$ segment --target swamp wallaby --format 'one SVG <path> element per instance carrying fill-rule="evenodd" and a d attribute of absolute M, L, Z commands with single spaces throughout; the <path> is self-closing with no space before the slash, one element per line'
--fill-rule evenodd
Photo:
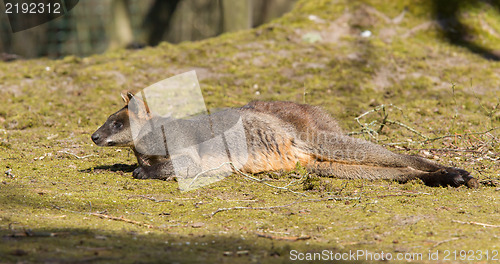
<path fill-rule="evenodd" d="M 215 118 L 224 119 L 228 113 L 236 113 L 242 122 L 246 144 L 246 153 L 245 162 L 239 169 L 244 172 L 251 173 L 295 169 L 297 162 L 310 171 L 325 176 L 352 179 L 386 179 L 395 180 L 403 183 L 416 178 L 420 179 L 428 186 L 457 186 L 466 185 L 472 188 L 478 188 L 478 181 L 466 171 L 458 168 L 444 166 L 420 157 L 394 153 L 380 146 L 364 140 L 346 136 L 333 118 L 319 107 L 289 102 L 268 102 L 254 101 L 242 107 L 211 115 Z M 139 139 L 146 143 L 138 145 L 131 133 L 131 122 L 144 123 L 150 121 L 161 122 L 163 118 L 150 115 L 148 111 L 132 109 L 129 105 L 134 96 L 129 92 L 126 96 L 122 96 L 127 105 L 110 116 L 107 120 L 91 137 L 98 146 L 132 147 L 140 166 L 133 173 L 133 178 L 148 179 L 164 179 L 176 177 L 169 153 L 149 154 L 143 150 L 164 147 L 165 140 L 161 138 L 148 138 L 147 134 Z M 180 122 L 175 126 L 197 126 L 199 132 L 200 124 L 195 119 Z M 203 160 L 207 151 L 198 150 L 194 159 Z M 192 136 L 202 140 L 208 140 L 194 131 Z M 172 129 L 166 131 L 175 134 L 177 130 Z M 225 130 L 224 126 L 218 130 Z"/>

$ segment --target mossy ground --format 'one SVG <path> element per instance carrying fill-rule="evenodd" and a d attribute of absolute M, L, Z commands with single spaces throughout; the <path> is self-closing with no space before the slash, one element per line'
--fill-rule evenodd
<path fill-rule="evenodd" d="M 439 27 L 432 21 L 429 1 L 315 1 L 300 1 L 292 13 L 254 30 L 229 34 L 195 43 L 165 44 L 137 51 L 117 51 L 85 58 L 70 57 L 55 61 L 45 59 L 0 63 L 0 167 L 2 171 L 0 189 L 0 262 L 141 262 L 216 262 L 223 263 L 246 262 L 264 263 L 289 262 L 291 249 L 303 252 L 366 250 L 370 252 L 424 253 L 422 262 L 428 262 L 427 252 L 448 250 L 490 250 L 500 250 L 499 159 L 500 91 L 500 63 L 485 59 L 465 48 L 452 45 L 442 38 Z M 251 100 L 287 100 L 320 105 L 339 119 L 346 131 L 387 146 L 394 151 L 422 155 L 442 163 L 467 169 L 482 182 L 480 189 L 427 187 L 419 182 L 401 184 L 385 181 L 354 181 L 306 176 L 300 168 L 294 173 L 256 175 L 274 185 L 284 186 L 295 180 L 290 189 L 308 195 L 303 196 L 269 187 L 236 174 L 207 187 L 189 192 L 180 192 L 175 182 L 131 179 L 136 160 L 128 149 L 100 148 L 91 143 L 90 134 L 122 105 L 119 92 L 140 90 L 155 82 L 192 69 L 197 70 L 207 106 L 213 108 L 240 106 Z M 460 13 L 460 18 L 474 29 L 474 42 L 493 50 L 500 50 L 500 20 L 498 14 L 484 3 Z M 263 210 L 244 209 L 215 212 L 220 208 L 259 207 Z M 359 34 L 369 29 L 373 35 L 365 39 Z M 407 11 L 401 21 L 396 20 L 406 6 Z M 356 121 L 356 116 L 377 109 Z M 101 218 L 120 217 L 129 221 Z M 492 225 L 464 224 L 472 222 Z"/>

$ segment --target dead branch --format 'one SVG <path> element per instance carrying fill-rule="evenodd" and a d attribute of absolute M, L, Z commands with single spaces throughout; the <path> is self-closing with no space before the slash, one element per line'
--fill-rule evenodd
<path fill-rule="evenodd" d="M 401 111 L 403 110 L 397 107 L 392 104 L 382 104 L 362 114 L 355 118 L 356 122 L 362 127 L 362 132 L 367 132 L 370 136 L 374 137 L 374 135 L 378 135 L 385 125 L 386 124 L 393 124 L 398 125 L 410 131 L 427 140 L 429 138 L 420 132 L 413 128 L 401 122 L 387 119 L 388 115 L 385 111 L 387 107 L 393 107 Z M 384 113 L 384 117 L 378 131 L 373 130 L 370 126 L 379 122 L 375 120 L 368 124 L 364 123 L 364 124 L 360 122 L 360 119 L 371 113 L 380 111 L 381 109 Z"/>
<path fill-rule="evenodd" d="M 401 192 L 413 194 L 420 195 L 420 194 L 425 195 L 431 195 L 431 193 L 422 192 L 418 191 L 404 190 L 398 190 Z"/>
<path fill-rule="evenodd" d="M 374 134 L 377 135 L 379 134 L 374 130 L 369 127 L 373 122 L 369 124 L 363 123 L 360 122 L 360 119 L 367 115 L 371 113 L 376 112 L 382 109 L 385 111 L 385 107 L 388 106 L 394 106 L 391 104 L 387 104 L 389 105 L 382 104 L 362 114 L 355 118 L 356 121 L 362 128 L 361 134 L 365 132 L 372 137 L 375 138 Z"/>
<path fill-rule="evenodd" d="M 210 168 L 206 170 L 200 172 L 195 175 L 191 181 L 188 186 L 189 189 L 193 183 L 197 180 L 199 176 L 209 172 L 212 171 L 217 170 L 224 166 L 225 165 L 231 165 L 234 169 L 234 164 L 233 166 L 231 162 L 225 162 L 216 167 Z"/>
<path fill-rule="evenodd" d="M 500 129 L 500 127 L 496 127 L 482 132 L 474 132 L 466 133 L 458 135 L 459 136 L 479 135 L 487 134 L 487 133 Z M 423 143 L 430 142 L 441 139 L 448 138 L 454 138 L 458 136 L 456 134 L 452 135 L 448 134 L 448 135 L 427 139 L 428 140 L 423 141 Z"/>
<path fill-rule="evenodd" d="M 428 194 L 426 193 L 399 193 L 397 194 L 391 194 L 379 195 L 375 197 L 377 198 L 394 197 L 404 196 L 409 197 L 414 197 L 418 195 L 419 194 Z"/>
<path fill-rule="evenodd" d="M 480 135 L 486 134 L 493 131 L 500 129 L 500 127 L 496 127 L 482 132 L 476 132 L 466 133 L 458 135 L 452 135 L 450 134 L 437 137 L 433 138 L 429 138 L 425 140 L 419 141 L 417 141 L 411 142 L 416 144 L 432 142 L 438 140 L 448 138 L 454 138 L 458 136 Z M 397 142 L 393 143 L 382 144 L 387 146 L 398 145 L 406 144 L 409 142 Z"/>
<path fill-rule="evenodd" d="M 362 245 L 375 244 L 375 242 L 373 241 L 352 241 L 350 242 L 343 242 L 342 245 Z"/>
<path fill-rule="evenodd" d="M 406 148 L 405 146 L 404 150 L 409 151 L 427 151 L 446 152 L 468 152 L 473 153 L 480 154 L 484 153 L 484 151 L 480 151 L 467 149 L 459 149 L 441 148 Z"/>
<path fill-rule="evenodd" d="M 314 199 L 304 200 L 298 201 L 284 205 L 273 206 L 265 207 L 241 207 L 241 206 L 226 208 L 220 208 L 215 211 L 211 214 L 211 217 L 220 212 L 234 210 L 246 210 L 244 209 L 253 210 L 270 210 L 278 208 L 283 208 L 291 206 L 295 204 L 297 204 L 311 202 L 329 201 L 333 200 L 337 201 L 350 200 L 359 200 L 362 198 L 360 197 L 348 197 L 332 196 L 331 196 L 319 199 Z"/>
<path fill-rule="evenodd" d="M 150 200 L 157 203 L 166 202 L 172 202 L 172 200 L 166 199 L 161 199 L 161 200 L 151 197 L 144 195 L 138 195 L 134 197 L 136 197 L 144 198 L 145 199 Z"/>
<path fill-rule="evenodd" d="M 389 107 L 393 107 L 401 111 L 401 109 L 391 104 L 382 104 L 368 111 L 367 111 L 355 118 L 356 122 L 361 126 L 361 132 L 352 132 L 348 135 L 361 134 L 366 133 L 375 139 L 377 139 L 375 135 L 378 135 L 379 133 L 386 124 L 394 124 L 402 127 L 423 138 L 424 140 L 412 142 L 417 144 L 422 143 L 427 143 L 446 138 L 455 138 L 458 136 L 467 136 L 482 135 L 500 129 L 499 127 L 492 128 L 486 131 L 480 132 L 474 132 L 466 133 L 458 135 L 452 135 L 450 134 L 442 136 L 431 138 L 426 136 L 417 130 L 401 122 L 387 119 L 386 108 Z M 369 123 L 363 123 L 359 120 L 371 113 L 383 111 L 384 116 L 378 131 L 376 131 L 370 127 L 379 122 L 380 121 L 375 120 Z M 397 142 L 395 143 L 389 143 L 383 144 L 388 146 L 395 145 L 407 144 L 409 142 Z M 455 151 L 450 149 L 445 150 L 448 151 Z M 464 151 L 466 152 L 470 152 L 477 153 L 472 151 Z"/>
<path fill-rule="evenodd" d="M 17 231 L 7 236 L 12 237 L 48 237 L 65 236 L 70 234 L 70 232 L 33 232 L 33 231 L 29 229 L 25 229 L 22 231 Z"/>
<path fill-rule="evenodd" d="M 219 208 L 215 211 L 211 213 L 210 218 L 217 214 L 221 212 L 235 210 L 270 210 L 280 208 L 284 208 L 289 207 L 296 204 L 312 202 L 333 201 L 331 200 L 338 201 L 361 200 L 361 196 L 357 197 L 333 196 L 329 196 L 324 198 L 318 199 L 311 199 L 298 201 L 291 203 L 283 205 L 272 206 L 262 207 L 256 207 L 250 206 L 246 207 L 244 206 L 240 206 L 225 208 Z M 419 192 L 408 192 L 406 193 L 392 194 L 375 196 L 373 197 L 365 197 L 368 198 L 381 198 L 393 196 L 413 196 L 421 194 L 430 195 L 429 193 Z"/>
<path fill-rule="evenodd" d="M 300 178 L 296 180 L 292 180 L 291 182 L 284 186 L 284 188 L 287 188 L 291 186 L 295 185 L 299 183 L 310 174 L 308 173 L 301 175 L 301 177 Z"/>
<path fill-rule="evenodd" d="M 291 206 L 291 205 L 299 203 L 300 202 L 295 202 L 289 204 L 276 206 L 262 207 L 244 207 L 240 206 L 227 208 L 219 208 L 211 214 L 211 217 L 220 212 L 234 210 L 246 210 L 244 209 L 253 210 L 269 210 L 279 208 L 283 208 Z"/>
<path fill-rule="evenodd" d="M 255 232 L 255 234 L 259 237 L 267 238 L 275 240 L 295 241 L 302 240 L 306 240 L 311 239 L 311 236 L 307 235 L 297 237 L 291 236 L 277 236 L 263 233 Z"/>
<path fill-rule="evenodd" d="M 76 246 L 76 248 L 81 249 L 88 251 L 91 251 L 96 252 L 112 250 L 114 248 L 112 247 L 92 247 L 80 246 Z"/>
<path fill-rule="evenodd" d="M 63 153 L 71 155 L 79 159 L 82 159 L 87 158 L 93 156 L 97 156 L 93 154 L 92 154 L 84 156 L 79 156 L 73 153 L 66 151 L 58 151 L 58 153 Z"/>
<path fill-rule="evenodd" d="M 232 163 L 230 163 L 234 170 L 238 172 L 238 173 L 246 178 L 263 184 L 269 187 L 287 191 L 292 192 L 292 193 L 304 196 L 308 196 L 306 194 L 294 191 L 286 187 L 290 185 L 288 185 L 284 187 L 280 186 L 271 185 L 271 184 L 265 182 L 261 179 L 256 178 L 244 173 L 240 170 L 235 167 Z"/>
<path fill-rule="evenodd" d="M 496 228 L 500 227 L 500 225 L 495 225 L 483 223 L 470 221 L 471 222 L 466 222 L 458 220 L 452 220 L 452 222 L 463 224 L 477 225 L 485 227 L 496 227 Z"/>
<path fill-rule="evenodd" d="M 420 132 L 413 128 L 412 128 L 409 126 L 398 121 L 388 120 L 385 121 L 388 123 L 395 124 L 407 129 L 408 130 L 414 133 L 427 140 L 428 138 L 428 137 L 424 135 Z"/>
<path fill-rule="evenodd" d="M 263 184 L 269 187 L 287 191 L 291 192 L 298 195 L 307 196 L 306 194 L 294 191 L 288 188 L 287 188 L 291 183 L 283 187 L 281 186 L 276 186 L 268 183 L 261 179 L 256 178 L 249 175 L 236 168 L 232 162 L 225 162 L 218 166 L 219 167 L 209 169 L 203 172 L 198 173 L 195 177 L 196 178 L 197 177 L 201 174 L 205 173 L 209 171 L 218 169 L 227 164 L 228 164 L 232 167 L 234 171 L 238 172 L 241 175 L 246 178 Z M 192 183 L 193 183 L 195 179 L 191 182 Z M 294 180 L 292 183 L 295 182 Z"/>
<path fill-rule="evenodd" d="M 456 237 L 454 238 L 449 239 L 441 241 L 440 241 L 434 244 L 431 248 L 434 248 L 444 243 L 446 243 L 452 241 L 460 239 Z"/>
<path fill-rule="evenodd" d="M 89 215 L 96 216 L 104 219 L 108 219 L 116 221 L 122 221 L 124 222 L 133 224 L 149 228 L 158 228 L 152 225 L 136 221 L 124 218 L 125 217 L 117 217 L 103 214 L 97 213 L 89 213 Z"/>
<path fill-rule="evenodd" d="M 382 194 L 378 194 L 381 192 L 378 190 L 364 191 L 363 190 L 361 194 L 362 194 L 364 198 L 381 198 L 395 196 L 407 196 L 411 197 L 419 195 L 431 195 L 431 193 L 422 192 L 418 191 L 402 190 L 394 189 L 389 186 L 389 192 L 393 192 L 394 193 Z M 358 200 L 362 197 L 340 197 L 341 199 L 346 200 L 346 198 L 350 198 L 350 200 L 354 200 L 354 199 Z M 379 185 L 364 185 L 366 186 L 379 187 Z M 367 194 L 373 194 L 371 193 L 375 193 L 379 195 L 372 195 L 368 196 Z"/>
<path fill-rule="evenodd" d="M 150 228 L 154 228 L 158 229 L 160 227 L 158 227 L 148 224 L 132 220 L 124 218 L 125 217 L 117 217 L 99 213 L 95 213 L 81 212 L 67 209 L 57 206 L 53 205 L 54 208 L 58 210 L 64 211 L 81 214 L 95 216 L 100 218 L 113 220 L 116 221 L 120 221 L 133 224 L 144 227 Z"/>

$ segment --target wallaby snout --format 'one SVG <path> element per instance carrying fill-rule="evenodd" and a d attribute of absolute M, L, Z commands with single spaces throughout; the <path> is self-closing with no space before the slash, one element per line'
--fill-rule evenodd
<path fill-rule="evenodd" d="M 100 145 L 100 136 L 98 132 L 99 131 L 97 131 L 93 133 L 91 137 L 92 141 L 98 145 Z"/>

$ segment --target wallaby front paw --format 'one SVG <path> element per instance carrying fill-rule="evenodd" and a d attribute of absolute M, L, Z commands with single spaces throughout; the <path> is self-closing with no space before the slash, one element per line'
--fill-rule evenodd
<path fill-rule="evenodd" d="M 146 179 L 151 178 L 148 175 L 148 174 L 144 168 L 142 167 L 137 167 L 133 172 L 132 176 L 136 179 Z"/>
<path fill-rule="evenodd" d="M 139 167 L 134 170 L 132 176 L 136 179 L 159 179 L 168 181 L 170 180 L 174 180 L 175 176 L 171 174 L 161 173 L 163 172 L 156 167 L 154 166 L 150 167 Z"/>

